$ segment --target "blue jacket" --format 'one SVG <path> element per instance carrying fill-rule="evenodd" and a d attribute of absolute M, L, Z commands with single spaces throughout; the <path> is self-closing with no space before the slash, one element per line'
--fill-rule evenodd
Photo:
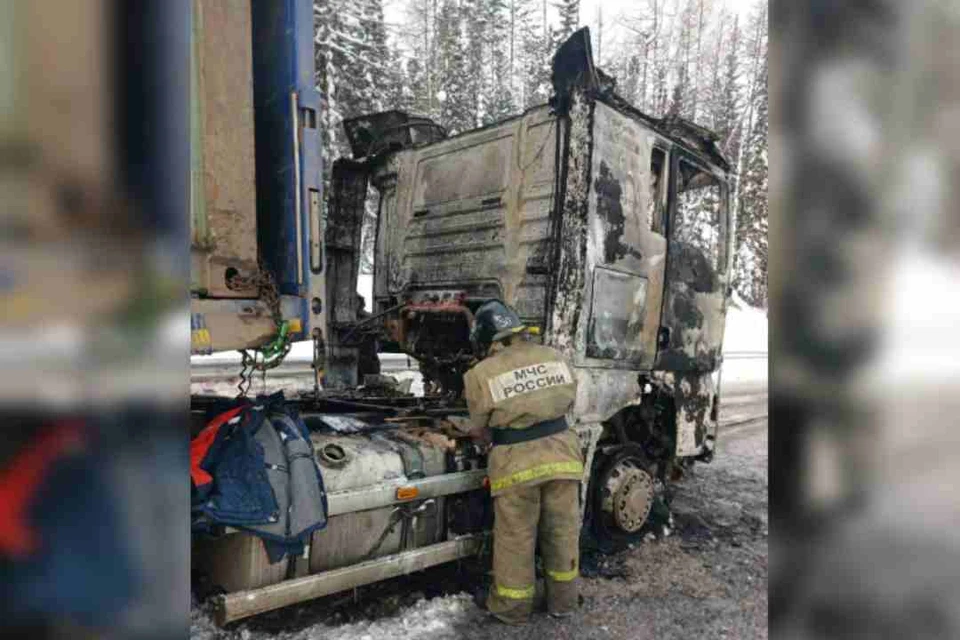
<path fill-rule="evenodd" d="M 254 401 L 243 399 L 218 416 L 229 416 L 228 420 L 214 418 L 206 429 L 191 444 L 193 530 L 209 532 L 214 524 L 250 531 L 265 540 L 271 562 L 276 562 L 287 553 L 301 553 L 312 532 L 324 528 L 327 520 L 327 500 L 319 467 L 316 462 L 308 429 L 294 408 L 287 405 L 281 392 L 268 396 L 260 396 Z"/>
<path fill-rule="evenodd" d="M 36 547 L 25 554 L 10 554 L 0 549 L 0 625 L 32 624 L 54 618 L 71 618 L 84 625 L 109 625 L 137 596 L 138 577 L 128 540 L 124 539 L 123 515 L 108 473 L 108 453 L 100 450 L 96 425 L 81 421 L 75 429 L 79 446 L 53 455 L 37 477 L 37 484 L 29 488 L 27 508 L 19 517 Z M 57 426 L 39 428 L 33 438 L 3 468 L 4 473 L 27 459 L 33 449 L 52 447 L 49 435 Z M 16 515 L 4 512 L 4 518 Z"/>

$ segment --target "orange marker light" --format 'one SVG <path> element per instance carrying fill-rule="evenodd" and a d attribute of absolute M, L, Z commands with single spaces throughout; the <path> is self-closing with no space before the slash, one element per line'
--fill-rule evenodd
<path fill-rule="evenodd" d="M 490 486 L 490 480 L 488 476 L 485 476 L 482 484 L 483 488 L 488 489 Z"/>
<path fill-rule="evenodd" d="M 399 487 L 396 491 L 396 498 L 399 500 L 409 500 L 417 497 L 419 493 L 418 487 Z"/>

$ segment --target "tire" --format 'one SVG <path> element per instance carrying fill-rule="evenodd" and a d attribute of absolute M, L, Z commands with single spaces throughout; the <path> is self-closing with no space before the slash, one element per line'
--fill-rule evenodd
<path fill-rule="evenodd" d="M 585 550 L 607 554 L 622 551 L 632 544 L 638 543 L 650 532 L 657 532 L 668 521 L 669 512 L 665 499 L 664 485 L 659 473 L 659 465 L 649 459 L 641 447 L 634 445 L 624 445 L 604 454 L 598 451 L 593 462 L 587 495 L 588 500 L 585 512 L 582 540 Z M 628 531 L 619 526 L 616 518 L 604 505 L 605 499 L 611 498 L 609 488 L 611 482 L 615 482 L 614 474 L 626 468 L 645 472 L 653 482 L 649 510 L 636 530 Z M 640 517 L 632 521 L 635 527 Z"/>

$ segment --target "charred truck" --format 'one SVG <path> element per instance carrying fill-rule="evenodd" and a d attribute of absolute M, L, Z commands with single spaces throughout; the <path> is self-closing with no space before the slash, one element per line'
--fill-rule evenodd
<path fill-rule="evenodd" d="M 491 525 L 484 453 L 466 436 L 462 376 L 475 359 L 469 337 L 473 312 L 487 299 L 498 298 L 515 307 L 535 339 L 561 350 L 574 367 L 579 393 L 570 423 L 581 439 L 586 464 L 582 485 L 583 539 L 605 550 L 639 538 L 671 481 L 696 462 L 712 459 L 717 436 L 721 347 L 728 298 L 732 236 L 728 205 L 729 165 L 718 151 L 713 133 L 678 118 L 654 119 L 618 97 L 613 79 L 594 67 L 586 28 L 574 34 L 554 55 L 552 101 L 504 121 L 453 136 L 429 120 L 393 110 L 344 121 L 353 157 L 334 161 L 327 194 L 322 193 L 318 124 L 321 100 L 314 87 L 311 3 L 238 0 L 227 3 L 197 0 L 194 35 L 195 135 L 193 222 L 193 353 L 243 349 L 245 371 L 266 370 L 282 358 L 293 340 L 312 340 L 318 381 L 314 391 L 286 395 L 305 423 L 325 487 L 326 526 L 314 532 L 302 554 L 271 563 L 258 536 L 228 527 L 194 538 L 194 566 L 221 591 L 214 599 L 220 624 L 477 554 Z M 364 354 L 372 344 L 411 356 L 419 365 L 425 392 L 417 397 L 385 384 Z M 371 185 L 377 195 L 373 308 L 361 317 L 356 294 L 364 207 Z M 198 434 L 213 398 L 197 396 L 192 399 Z"/>

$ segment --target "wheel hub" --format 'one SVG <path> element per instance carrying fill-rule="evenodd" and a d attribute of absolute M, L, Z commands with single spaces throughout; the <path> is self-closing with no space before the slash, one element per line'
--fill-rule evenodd
<path fill-rule="evenodd" d="M 625 532 L 632 533 L 639 531 L 647 519 L 653 503 L 655 492 L 654 480 L 649 473 L 634 462 L 628 459 L 623 461 L 610 471 L 604 492 L 603 510 L 611 513 L 617 526 Z"/>
<path fill-rule="evenodd" d="M 644 471 L 637 469 L 630 471 L 626 480 L 614 498 L 614 517 L 619 527 L 628 532 L 633 533 L 639 530 L 646 520 L 651 508 L 653 500 L 653 483 L 649 475 Z"/>

